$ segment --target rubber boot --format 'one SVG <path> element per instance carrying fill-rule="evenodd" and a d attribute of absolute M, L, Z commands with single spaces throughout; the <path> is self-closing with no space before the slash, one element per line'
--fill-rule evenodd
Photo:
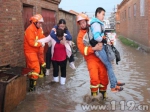
<path fill-rule="evenodd" d="M 46 66 L 43 66 L 41 67 L 43 72 L 44 76 L 46 76 Z"/>
<path fill-rule="evenodd" d="M 30 80 L 29 85 L 29 92 L 34 91 L 35 91 L 36 81 L 37 80 L 30 79 L 29 82 Z"/>
<path fill-rule="evenodd" d="M 106 91 L 100 91 L 98 92 L 102 94 L 102 98 L 103 100 L 106 99 Z"/>
<path fill-rule="evenodd" d="M 43 67 L 40 67 L 40 69 L 39 78 L 43 78 L 44 76 Z"/>
<path fill-rule="evenodd" d="M 95 97 L 96 96 L 98 95 L 98 92 L 91 92 L 91 96 Z"/>
<path fill-rule="evenodd" d="M 91 92 L 91 101 L 94 102 L 99 102 L 100 100 L 100 95 L 98 95 L 98 92 Z"/>
<path fill-rule="evenodd" d="M 65 84 L 66 78 L 62 77 L 60 79 L 60 84 L 63 85 Z"/>
<path fill-rule="evenodd" d="M 59 77 L 53 77 L 52 83 L 53 82 L 59 82 Z"/>

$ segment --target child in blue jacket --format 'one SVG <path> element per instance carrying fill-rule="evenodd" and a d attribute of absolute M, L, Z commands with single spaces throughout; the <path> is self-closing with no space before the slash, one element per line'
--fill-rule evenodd
<path fill-rule="evenodd" d="M 94 39 L 97 43 L 98 42 L 106 43 L 106 40 L 104 34 L 104 25 L 103 21 L 105 14 L 105 10 L 103 8 L 99 7 L 98 7 L 95 12 L 95 18 L 92 18 L 92 20 L 90 22 L 91 27 L 90 28 L 91 31 Z M 109 60 L 105 50 L 105 46 L 104 44 L 102 50 L 98 51 L 95 52 L 96 56 L 100 58 L 100 59 L 104 64 L 107 70 L 108 74 L 108 75 L 110 82 L 111 91 L 114 92 L 118 92 L 123 90 L 123 87 L 120 87 L 126 84 L 124 83 L 118 82 L 114 73 L 111 62 Z"/>

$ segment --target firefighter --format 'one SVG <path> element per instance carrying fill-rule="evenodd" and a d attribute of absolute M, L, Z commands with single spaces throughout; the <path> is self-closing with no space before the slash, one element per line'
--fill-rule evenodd
<path fill-rule="evenodd" d="M 84 36 L 87 32 L 89 28 L 88 21 L 89 21 L 88 17 L 84 14 L 83 15 L 82 13 L 77 16 L 77 22 L 80 27 L 80 31 L 79 31 L 77 39 L 77 43 L 79 50 L 84 57 L 86 61 L 90 77 L 90 82 L 91 86 L 90 84 L 91 94 L 92 98 L 96 98 L 97 99 L 99 95 L 98 96 L 99 92 L 101 95 L 102 93 L 103 99 L 106 99 L 106 93 L 108 82 L 108 77 L 107 73 L 106 68 L 99 58 L 98 59 L 94 53 L 96 50 L 100 50 L 102 49 L 102 45 L 103 44 L 99 43 L 94 47 L 90 46 L 87 46 L 85 45 L 83 40 Z"/>
<path fill-rule="evenodd" d="M 38 78 L 39 77 L 43 77 L 44 74 L 42 73 L 43 68 L 45 68 L 46 64 L 44 61 L 44 49 L 45 43 L 41 43 L 37 42 L 37 40 L 45 37 L 43 34 L 42 26 L 41 28 L 43 21 L 44 23 L 43 17 L 39 14 L 37 14 L 30 18 L 31 25 L 30 23 L 29 27 L 26 29 L 24 39 L 24 53 L 25 55 L 27 68 L 31 69 L 32 71 L 28 73 L 28 76 L 30 80 L 30 84 L 29 91 L 33 91 L 35 90 L 36 82 Z M 42 67 L 41 72 L 40 71 L 40 67 L 41 69 Z M 42 74 L 39 74 L 40 72 Z"/>

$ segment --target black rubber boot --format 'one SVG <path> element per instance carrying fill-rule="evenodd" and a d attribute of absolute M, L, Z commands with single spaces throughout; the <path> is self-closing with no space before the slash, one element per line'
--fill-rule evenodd
<path fill-rule="evenodd" d="M 99 96 L 98 92 L 91 92 L 91 102 L 95 102 L 95 103 L 100 101 L 100 94 Z"/>
<path fill-rule="evenodd" d="M 36 81 L 37 80 L 30 79 L 29 82 L 30 80 L 29 85 L 29 92 L 34 91 L 35 91 Z"/>
<path fill-rule="evenodd" d="M 43 67 L 40 67 L 40 69 L 39 78 L 43 78 L 44 76 Z"/>
<path fill-rule="evenodd" d="M 97 96 L 98 94 L 98 92 L 91 92 L 91 96 Z"/>
<path fill-rule="evenodd" d="M 103 100 L 106 99 L 106 91 L 99 91 L 102 95 Z"/>
<path fill-rule="evenodd" d="M 46 66 L 42 67 L 41 68 L 43 72 L 44 76 L 47 76 L 45 75 L 46 71 Z"/>
<path fill-rule="evenodd" d="M 45 75 L 46 71 L 46 67 L 45 66 L 41 66 L 40 69 L 39 79 L 40 78 L 44 78 L 42 77 L 47 76 Z"/>

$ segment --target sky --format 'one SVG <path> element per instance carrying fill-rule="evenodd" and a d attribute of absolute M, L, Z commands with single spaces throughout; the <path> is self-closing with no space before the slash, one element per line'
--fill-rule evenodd
<path fill-rule="evenodd" d="M 59 6 L 59 8 L 63 8 L 62 9 L 67 11 L 72 10 L 73 10 L 80 13 L 83 12 L 87 14 L 91 17 L 93 17 L 94 14 L 97 7 L 103 7 L 106 11 L 106 18 L 109 17 L 111 12 L 113 12 L 114 7 L 117 8 L 117 4 L 119 4 L 124 0 L 61 0 L 61 2 Z"/>

